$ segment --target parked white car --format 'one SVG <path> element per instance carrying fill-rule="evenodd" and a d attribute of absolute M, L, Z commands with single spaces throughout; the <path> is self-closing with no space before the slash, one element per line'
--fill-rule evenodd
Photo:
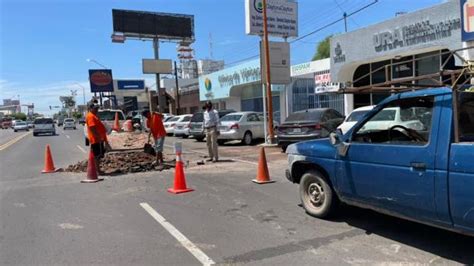
<path fill-rule="evenodd" d="M 264 125 L 263 116 L 261 113 L 253 112 L 235 112 L 223 116 L 220 120 L 220 124 L 219 128 L 220 134 L 218 137 L 218 143 L 223 145 L 226 141 L 237 140 L 241 140 L 243 144 L 247 145 L 251 145 L 256 139 L 264 139 Z"/>
<path fill-rule="evenodd" d="M 361 132 L 365 131 L 378 130 L 386 130 L 390 128 L 395 125 L 400 125 L 409 129 L 420 131 L 425 130 L 424 124 L 419 120 L 411 118 L 415 115 L 409 112 L 415 112 L 409 109 L 404 112 L 406 113 L 401 113 L 401 109 L 398 107 L 387 107 L 381 111 L 372 118 L 360 130 Z M 354 115 L 354 120 L 358 119 L 362 119 L 365 114 L 375 107 L 374 106 L 362 107 L 370 110 L 362 110 L 366 113 Z M 353 124 L 346 127 L 341 129 L 344 133 L 351 129 L 358 121 L 353 122 L 349 122 Z M 359 108 L 353 111 L 354 112 L 362 108 Z M 351 114 L 348 118 L 353 114 Z M 356 116 L 361 115 L 358 117 Z"/>
<path fill-rule="evenodd" d="M 355 124 L 363 118 L 365 114 L 366 114 L 376 106 L 365 106 L 353 110 L 350 114 L 350 115 L 345 118 L 344 122 L 340 125 L 338 127 L 342 132 L 344 134 L 350 130 Z"/>
<path fill-rule="evenodd" d="M 175 123 L 174 134 L 175 137 L 179 137 L 188 138 L 189 136 L 190 121 L 192 117 L 192 114 L 186 114 L 183 119 L 179 122 L 177 122 Z"/>
<path fill-rule="evenodd" d="M 29 131 L 29 128 L 27 123 L 23 121 L 17 121 L 13 127 L 14 131 L 14 132 L 21 131 Z"/>
<path fill-rule="evenodd" d="M 187 119 L 188 116 L 189 118 L 188 122 L 189 121 L 191 115 L 179 115 L 171 118 L 165 122 L 164 123 L 165 128 L 167 135 L 173 135 L 176 127 L 177 123 L 183 122 L 184 119 Z"/>

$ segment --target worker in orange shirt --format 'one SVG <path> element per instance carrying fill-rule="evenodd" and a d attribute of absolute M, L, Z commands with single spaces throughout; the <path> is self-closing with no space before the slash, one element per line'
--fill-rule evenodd
<path fill-rule="evenodd" d="M 88 107 L 89 111 L 86 117 L 86 121 L 88 138 L 90 143 L 91 151 L 93 152 L 95 159 L 97 172 L 101 173 L 99 166 L 100 166 L 100 160 L 104 157 L 105 151 L 110 149 L 110 145 L 108 144 L 106 128 L 97 115 L 99 109 L 99 105 L 95 102 L 90 102 Z"/>
<path fill-rule="evenodd" d="M 147 118 L 147 126 L 150 130 L 149 138 L 152 134 L 154 141 L 154 147 L 156 154 L 156 163 L 158 166 L 158 170 L 163 170 L 164 166 L 163 165 L 163 151 L 166 132 L 165 128 L 163 124 L 163 115 L 159 113 L 152 113 L 148 110 L 144 110 L 141 115 Z"/>

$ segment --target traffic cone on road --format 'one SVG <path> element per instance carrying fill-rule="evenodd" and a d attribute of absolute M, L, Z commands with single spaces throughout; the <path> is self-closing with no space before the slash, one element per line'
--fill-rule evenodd
<path fill-rule="evenodd" d="M 53 173 L 59 171 L 57 170 L 60 170 L 55 168 L 49 144 L 46 145 L 45 154 L 45 163 L 44 168 L 42 171 L 42 173 Z"/>
<path fill-rule="evenodd" d="M 254 183 L 263 184 L 276 182 L 270 179 L 266 158 L 264 147 L 260 147 L 260 155 L 258 164 L 257 175 L 256 179 L 252 180 Z"/>
<path fill-rule="evenodd" d="M 81 183 L 93 183 L 104 180 L 102 178 L 98 178 L 98 172 L 96 168 L 96 164 L 94 155 L 92 151 L 90 151 L 89 156 L 87 170 L 87 177 L 86 179 L 81 181 Z"/>
<path fill-rule="evenodd" d="M 187 189 L 184 171 L 184 164 L 181 158 L 181 154 L 177 152 L 175 171 L 174 187 L 168 189 L 168 192 L 176 194 L 184 193 L 194 191 L 194 189 L 188 188 Z"/>
<path fill-rule="evenodd" d="M 115 132 L 120 132 L 121 128 L 120 130 L 120 125 L 118 113 L 117 111 L 115 114 L 115 119 L 114 124 L 112 130 L 117 131 Z"/>

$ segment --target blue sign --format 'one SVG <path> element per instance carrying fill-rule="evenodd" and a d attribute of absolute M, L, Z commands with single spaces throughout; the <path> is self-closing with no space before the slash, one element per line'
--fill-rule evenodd
<path fill-rule="evenodd" d="M 90 69 L 89 72 L 89 76 L 91 92 L 93 93 L 102 92 L 113 92 L 114 90 L 113 85 L 112 70 L 108 69 Z"/>
<path fill-rule="evenodd" d="M 120 90 L 144 90 L 145 88 L 145 84 L 144 80 L 117 80 L 117 89 Z"/>
<path fill-rule="evenodd" d="M 462 26 L 461 30 L 462 34 L 462 40 L 463 42 L 470 41 L 474 40 L 474 5 L 472 1 L 466 0 L 460 0 L 461 4 L 460 3 L 461 9 L 461 20 Z"/>

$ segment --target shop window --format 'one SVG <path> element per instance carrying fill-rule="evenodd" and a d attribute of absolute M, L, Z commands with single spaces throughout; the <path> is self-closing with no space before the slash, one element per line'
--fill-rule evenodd
<path fill-rule="evenodd" d="M 398 60 L 394 59 L 393 61 L 392 74 L 392 79 L 397 79 L 402 78 L 413 77 L 414 64 L 413 63 L 413 56 L 407 56 L 409 57 L 404 57 Z"/>
<path fill-rule="evenodd" d="M 434 52 L 427 53 L 416 55 L 417 60 L 415 60 L 415 76 L 421 76 L 429 74 L 434 74 L 439 72 L 440 66 L 440 54 L 439 50 Z M 423 85 L 437 85 L 436 81 L 432 79 L 425 79 L 416 81 L 416 84 Z M 439 77 L 435 78 L 435 79 L 439 80 Z"/>
<path fill-rule="evenodd" d="M 353 77 L 353 86 L 355 87 L 359 87 L 363 86 L 370 85 L 370 64 L 366 64 L 358 67 L 355 71 Z"/>
<path fill-rule="evenodd" d="M 374 63 L 372 63 L 371 70 L 372 68 L 372 73 L 371 80 L 372 80 L 371 84 L 375 84 L 382 83 L 387 81 L 386 78 L 387 74 L 386 72 L 386 68 L 388 68 L 388 78 L 390 81 L 390 68 L 391 70 L 390 64 L 390 60 L 385 60 L 387 61 L 382 61 Z"/>
<path fill-rule="evenodd" d="M 354 94 L 354 109 L 357 108 L 365 106 L 367 106 L 371 105 L 371 95 L 369 94 Z"/>

